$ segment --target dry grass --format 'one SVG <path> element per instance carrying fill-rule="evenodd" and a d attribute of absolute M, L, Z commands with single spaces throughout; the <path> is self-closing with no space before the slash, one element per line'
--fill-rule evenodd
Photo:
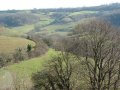
<path fill-rule="evenodd" d="M 28 44 L 32 44 L 30 45 L 35 46 L 35 43 L 32 41 L 22 38 L 10 37 L 4 36 L 0 36 L 0 53 L 11 53 L 15 51 L 15 49 L 20 48 L 26 48 Z"/>

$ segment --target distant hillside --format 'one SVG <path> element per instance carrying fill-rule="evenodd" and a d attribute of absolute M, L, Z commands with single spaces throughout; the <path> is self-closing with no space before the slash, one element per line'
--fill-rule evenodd
<path fill-rule="evenodd" d="M 85 20 L 89 20 L 89 18 L 91 18 L 96 17 L 101 19 L 108 20 L 112 24 L 116 26 L 120 26 L 120 4 L 118 3 L 113 3 L 113 4 L 97 6 L 92 7 L 70 8 L 66 8 L 48 9 L 42 9 L 24 10 L 16 10 L 0 11 L 0 24 L 6 27 L 6 31 L 8 31 L 7 35 L 10 34 L 10 35 L 19 36 L 29 34 L 34 34 L 38 33 L 44 36 L 45 35 L 61 34 L 64 35 L 69 34 L 67 33 L 74 29 L 75 25 L 76 25 L 81 22 L 84 22 Z"/>
<path fill-rule="evenodd" d="M 120 9 L 119 9 L 117 10 L 116 10 L 108 12 L 103 12 L 105 13 L 98 18 L 100 18 L 104 19 L 110 22 L 111 22 L 112 25 L 120 27 Z"/>
<path fill-rule="evenodd" d="M 34 13 L 37 13 L 41 11 L 42 12 L 76 12 L 85 10 L 86 12 L 86 10 L 93 11 L 107 11 L 116 9 L 120 9 L 120 3 L 114 3 L 110 4 L 102 5 L 98 6 L 86 7 L 70 8 L 63 8 L 49 9 L 38 9 L 30 10 Z"/>
<path fill-rule="evenodd" d="M 0 24 L 1 24 L 8 27 L 14 27 L 21 26 L 25 24 L 32 24 L 38 22 L 40 19 L 38 16 L 30 13 L 24 13 L 20 12 L 22 13 L 6 13 L 0 14 Z"/>

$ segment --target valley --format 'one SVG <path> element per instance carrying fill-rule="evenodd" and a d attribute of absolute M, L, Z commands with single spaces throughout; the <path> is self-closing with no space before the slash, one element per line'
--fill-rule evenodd
<path fill-rule="evenodd" d="M 110 73 L 109 70 L 113 73 L 114 79 L 113 81 L 119 84 L 119 73 L 120 69 L 119 58 L 119 40 L 120 18 L 120 3 L 113 3 L 115 4 L 96 6 L 92 7 L 70 8 L 43 9 L 19 10 L 12 10 L 0 11 L 0 90 L 60 90 L 60 84 L 63 90 L 89 90 L 88 88 L 95 86 L 91 84 L 90 80 L 94 80 L 96 86 L 97 88 L 97 84 L 101 79 L 100 83 L 105 83 L 99 90 L 103 90 L 104 86 L 108 90 L 113 90 L 114 85 L 110 85 L 110 89 L 107 88 L 106 84 L 108 84 L 108 78 Z M 105 79 L 102 82 L 103 75 L 106 75 Z M 66 88 L 69 83 L 69 88 L 73 89 L 66 89 Z M 71 86 L 75 83 L 75 87 Z M 93 90 L 97 90 L 99 89 L 90 89 Z M 110 83 L 112 83 L 111 77 L 110 79 L 111 81 Z M 119 88 L 114 90 L 119 90 L 120 86 Z M 58 88 L 56 89 L 50 89 L 52 88 Z M 93 76 L 97 79 L 96 81 Z M 64 81 L 64 85 L 62 84 Z"/>

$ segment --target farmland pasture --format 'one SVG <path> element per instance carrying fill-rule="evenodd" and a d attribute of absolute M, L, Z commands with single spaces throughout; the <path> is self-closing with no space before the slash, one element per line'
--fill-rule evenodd
<path fill-rule="evenodd" d="M 26 48 L 28 44 L 32 44 L 30 45 L 35 46 L 35 43 L 34 42 L 23 38 L 11 37 L 4 36 L 0 36 L 0 53 L 12 53 L 16 50 L 14 49 L 22 48 Z"/>
<path fill-rule="evenodd" d="M 34 26 L 34 24 L 29 25 L 19 26 L 18 27 L 6 28 L 6 32 L 7 30 L 6 35 L 11 36 L 20 36 L 25 34 L 32 30 L 33 30 Z"/>

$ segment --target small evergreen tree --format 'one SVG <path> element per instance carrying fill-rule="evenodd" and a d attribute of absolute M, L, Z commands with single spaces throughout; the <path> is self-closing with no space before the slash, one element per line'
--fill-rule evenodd
<path fill-rule="evenodd" d="M 27 52 L 30 52 L 32 49 L 32 47 L 29 43 L 27 46 Z"/>

